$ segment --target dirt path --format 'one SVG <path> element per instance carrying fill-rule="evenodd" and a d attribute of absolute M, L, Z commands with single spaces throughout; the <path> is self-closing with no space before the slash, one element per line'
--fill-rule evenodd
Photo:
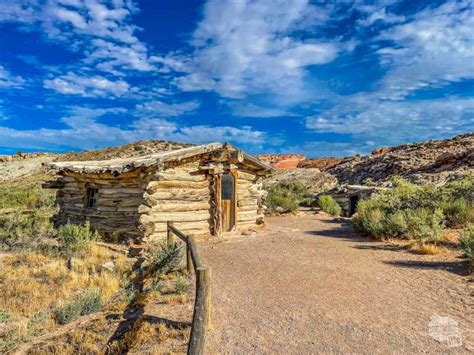
<path fill-rule="evenodd" d="M 290 353 L 341 352 L 345 353 L 446 352 L 460 353 L 473 351 L 473 306 L 470 286 L 460 261 L 450 256 L 427 256 L 411 254 L 391 244 L 371 241 L 352 234 L 349 226 L 320 215 L 304 215 L 296 217 L 281 217 L 269 218 L 267 232 L 254 236 L 238 236 L 216 245 L 206 244 L 201 245 L 202 253 L 213 274 L 213 328 L 208 339 L 208 353 Z M 449 349 L 447 343 L 434 340 L 428 333 L 430 320 L 437 315 L 458 320 L 463 346 Z"/>

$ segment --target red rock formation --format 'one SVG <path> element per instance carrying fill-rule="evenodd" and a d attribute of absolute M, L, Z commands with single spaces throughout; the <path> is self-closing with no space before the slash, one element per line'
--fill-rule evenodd
<path fill-rule="evenodd" d="M 299 163 L 307 158 L 303 155 L 297 154 L 267 154 L 265 155 L 261 155 L 257 156 L 258 159 L 269 164 L 276 169 L 282 170 L 293 169 L 297 168 Z"/>

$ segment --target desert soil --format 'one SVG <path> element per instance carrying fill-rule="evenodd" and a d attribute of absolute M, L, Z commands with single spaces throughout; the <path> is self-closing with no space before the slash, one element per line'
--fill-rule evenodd
<path fill-rule="evenodd" d="M 213 296 L 212 327 L 207 343 L 207 353 L 313 353 L 317 352 L 358 353 L 412 353 L 437 352 L 466 353 L 474 350 L 473 335 L 474 324 L 472 288 L 466 268 L 455 252 L 432 256 L 413 254 L 393 244 L 373 241 L 353 234 L 347 222 L 338 222 L 325 214 L 305 214 L 298 216 L 269 218 L 267 230 L 256 235 L 230 237 L 220 242 L 201 244 L 201 252 L 206 262 L 212 269 L 212 292 Z M 436 316 L 448 317 L 457 322 L 463 346 L 449 348 L 447 342 L 434 340 L 429 333 L 429 322 Z"/>

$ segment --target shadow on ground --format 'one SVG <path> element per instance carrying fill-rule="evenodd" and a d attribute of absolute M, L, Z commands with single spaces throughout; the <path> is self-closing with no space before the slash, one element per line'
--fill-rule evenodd
<path fill-rule="evenodd" d="M 384 263 L 398 267 L 406 268 L 423 269 L 427 269 L 442 270 L 446 271 L 462 276 L 469 276 L 469 274 L 467 262 L 454 262 L 432 261 L 406 260 L 397 260 L 393 261 L 384 261 Z"/>
<path fill-rule="evenodd" d="M 364 242 L 371 241 L 368 238 L 360 236 L 353 232 L 350 228 L 343 226 L 339 229 L 330 229 L 313 231 L 309 231 L 305 232 L 305 234 L 316 237 L 321 237 L 334 238 L 342 240 L 350 241 L 355 242 L 355 241 L 360 242 Z"/>

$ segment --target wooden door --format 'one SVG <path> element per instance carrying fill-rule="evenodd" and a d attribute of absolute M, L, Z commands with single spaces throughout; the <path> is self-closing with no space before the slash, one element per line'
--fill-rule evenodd
<path fill-rule="evenodd" d="M 221 186 L 221 211 L 222 229 L 224 232 L 232 230 L 235 225 L 235 216 L 236 208 L 235 210 L 236 192 L 236 181 L 235 176 L 231 173 L 227 173 L 222 175 Z"/>

